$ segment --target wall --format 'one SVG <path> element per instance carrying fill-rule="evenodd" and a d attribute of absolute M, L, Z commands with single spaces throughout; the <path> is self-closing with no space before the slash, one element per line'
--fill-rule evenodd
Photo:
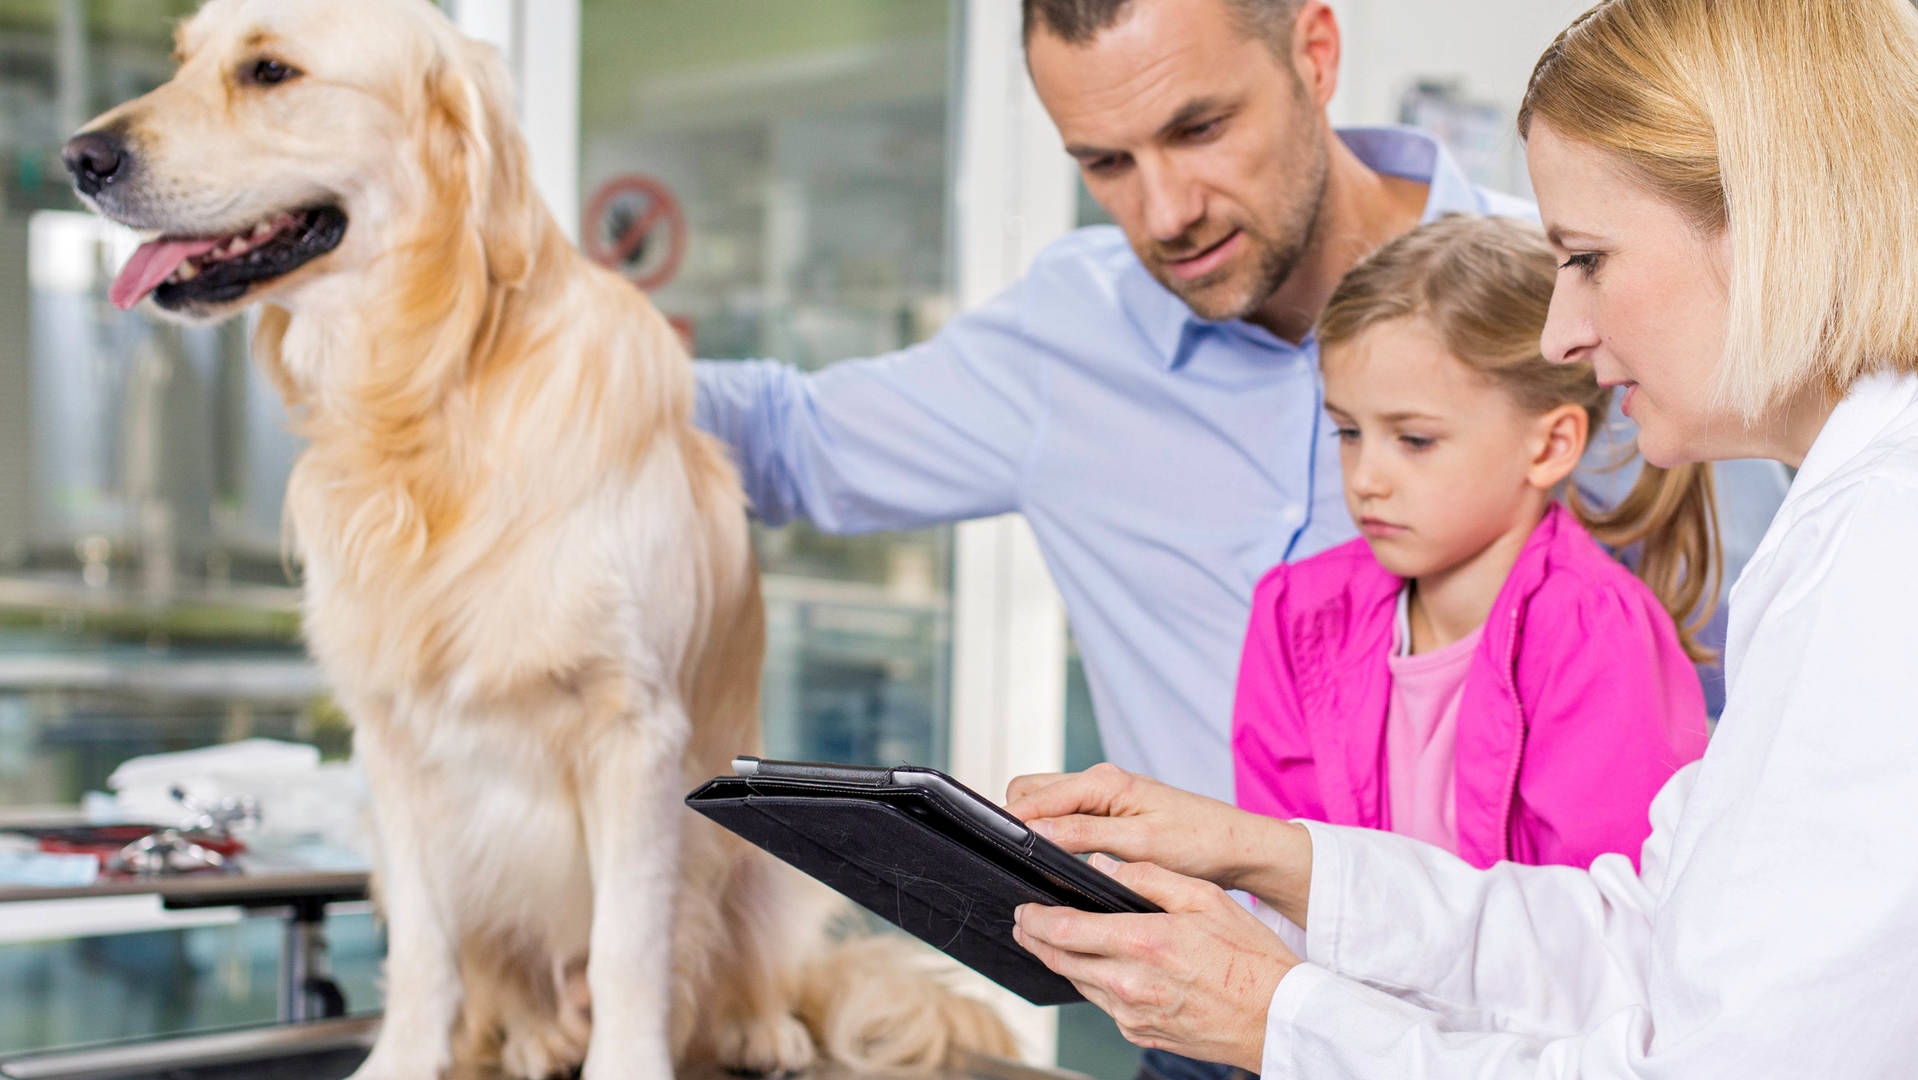
<path fill-rule="evenodd" d="M 1592 4 L 1593 0 L 1330 0 L 1343 31 L 1344 47 L 1340 86 L 1329 109 L 1335 125 L 1395 123 L 1403 95 L 1418 79 L 1456 80 L 1463 97 L 1496 105 L 1508 122 L 1515 114 L 1534 63 L 1559 32 Z M 1499 186 L 1527 191 L 1516 133 L 1507 126 L 1498 136 L 1510 179 Z"/>
<path fill-rule="evenodd" d="M 760 109 L 791 112 L 828 104 L 802 100 L 829 83 L 843 95 L 840 74 L 853 73 L 867 88 L 862 100 L 944 93 L 944 55 L 951 16 L 950 0 L 894 0 L 882 5 L 860 0 L 582 0 L 582 11 L 590 30 L 582 40 L 582 115 L 588 132 L 617 125 L 680 126 L 709 119 L 712 111 L 737 97 Z"/>

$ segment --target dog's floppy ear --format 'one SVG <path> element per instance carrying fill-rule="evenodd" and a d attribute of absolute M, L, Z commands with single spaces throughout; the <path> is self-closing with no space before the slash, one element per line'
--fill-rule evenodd
<path fill-rule="evenodd" d="M 408 74 L 401 86 L 412 126 L 420 187 L 403 217 L 404 230 L 382 255 L 386 296 L 361 327 L 366 339 L 341 410 L 354 425 L 398 446 L 424 416 L 432 414 L 457 379 L 482 361 L 504 305 L 530 279 L 548 218 L 533 188 L 525 147 L 513 121 L 508 74 L 492 49 L 448 33 L 418 57 L 425 75 Z"/>
<path fill-rule="evenodd" d="M 510 74 L 497 51 L 491 46 L 462 38 L 458 55 L 440 60 L 429 81 L 427 117 L 432 170 L 442 196 L 456 201 L 441 211 L 463 219 L 478 231 L 491 283 L 515 288 L 529 277 L 534 259 L 541 205 L 532 179 L 526 146 L 516 127 Z"/>

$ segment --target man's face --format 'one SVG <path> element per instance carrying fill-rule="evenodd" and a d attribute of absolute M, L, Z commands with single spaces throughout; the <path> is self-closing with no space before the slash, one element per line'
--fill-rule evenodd
<path fill-rule="evenodd" d="M 1276 55 L 1270 40 L 1249 36 L 1223 0 L 1134 0 L 1117 23 L 1081 45 L 1067 44 L 1041 27 L 1028 42 L 1028 60 L 1037 90 L 1096 199 L 1123 229 L 1139 258 L 1153 275 L 1205 319 L 1243 318 L 1258 310 L 1290 275 L 1311 242 L 1325 187 L 1327 156 L 1322 105 L 1312 99 L 1291 58 Z"/>

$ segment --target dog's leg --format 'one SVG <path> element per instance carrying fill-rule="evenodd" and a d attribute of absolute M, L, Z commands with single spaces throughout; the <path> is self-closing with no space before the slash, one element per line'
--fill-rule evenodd
<path fill-rule="evenodd" d="M 355 734 L 356 753 L 365 770 L 374 806 L 379 846 L 379 889 L 390 943 L 386 967 L 386 1011 L 374 1049 L 351 1080 L 434 1080 L 450 1066 L 452 1031 L 461 1001 L 456 932 L 444 895 L 434 888 L 427 863 L 430 840 L 419 829 L 428 816 L 419 805 L 418 778 L 403 769 L 404 758 L 391 752 L 386 740 L 397 737 L 387 716 L 361 718 Z"/>
<path fill-rule="evenodd" d="M 662 695 L 656 706 L 640 715 L 610 718 L 581 760 L 580 796 L 593 883 L 594 905 L 587 972 L 591 998 L 592 1030 L 584 1073 L 585 1080 L 671 1077 L 673 1049 L 668 1031 L 672 992 L 673 923 L 682 819 L 681 758 L 690 723 L 681 704 Z"/>
<path fill-rule="evenodd" d="M 777 1075 L 804 1071 L 815 1062 L 813 1035 L 796 1015 L 798 967 L 823 945 L 823 932 L 830 908 L 802 884 L 797 874 L 756 849 L 727 844 L 738 852 L 733 873 L 726 886 L 722 909 L 733 954 L 716 974 L 712 1034 L 717 1062 L 724 1067 L 757 1074 Z"/>

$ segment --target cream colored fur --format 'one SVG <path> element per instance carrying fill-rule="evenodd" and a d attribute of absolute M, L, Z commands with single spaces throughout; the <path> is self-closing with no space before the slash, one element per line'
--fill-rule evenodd
<path fill-rule="evenodd" d="M 221 235 L 322 200 L 343 206 L 351 223 L 339 249 L 203 319 L 263 300 L 256 350 L 309 442 L 290 481 L 286 511 L 305 577 L 305 632 L 356 726 L 356 747 L 376 797 L 379 899 L 390 927 L 386 1023 L 359 1080 L 418 1080 L 479 1063 L 531 1080 L 584 1064 L 587 1080 L 667 1077 L 676 1062 L 702 1057 L 757 1070 L 801 1069 L 819 1052 L 857 1063 L 929 1067 L 960 1048 L 1007 1052 L 1008 1033 L 983 1007 L 944 990 L 889 941 L 830 941 L 823 930 L 837 905 L 809 882 L 683 808 L 683 793 L 759 747 L 757 715 L 763 620 L 740 486 L 720 446 L 691 426 L 692 370 L 674 334 L 642 293 L 579 256 L 534 193 L 502 66 L 423 0 L 213 0 L 179 31 L 180 71 L 170 83 L 92 124 L 128 133 L 137 165 L 111 212 L 131 224 L 176 235 Z M 267 55 L 299 70 L 285 86 L 248 86 L 235 76 Z"/>

